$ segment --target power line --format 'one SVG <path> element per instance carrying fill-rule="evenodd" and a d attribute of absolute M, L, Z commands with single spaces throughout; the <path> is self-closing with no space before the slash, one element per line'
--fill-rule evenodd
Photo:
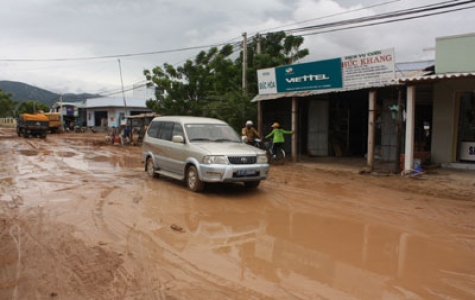
<path fill-rule="evenodd" d="M 331 18 L 332 17 L 348 14 L 359 11 L 377 7 L 387 5 L 392 3 L 402 1 L 400 0 L 391 0 L 393 1 L 389 1 L 372 5 L 367 6 L 350 10 L 349 10 L 342 12 L 328 15 L 316 18 L 306 20 L 293 23 L 281 26 L 271 28 L 264 30 L 260 31 L 263 32 L 271 32 L 277 30 L 275 29 L 280 29 L 300 24 L 307 23 L 313 21 Z"/>
<path fill-rule="evenodd" d="M 430 10 L 436 10 L 469 4 L 475 1 L 475 0 L 465 1 L 458 3 L 461 0 L 451 0 L 423 6 L 375 15 L 373 16 L 339 21 L 304 27 L 286 30 L 284 31 L 288 34 L 292 34 L 317 29 L 329 28 L 334 27 L 357 23 L 366 22 L 388 18 L 392 18 L 409 14 L 415 14 Z M 193 50 L 223 46 L 230 42 L 208 45 L 196 46 L 172 49 L 146 52 L 123 54 L 96 56 L 64 58 L 38 59 L 0 59 L 0 62 L 54 62 L 77 61 L 96 60 L 138 56 L 146 56 L 153 55 L 188 51 Z M 311 21 L 319 20 L 349 13 L 401 1 L 402 0 L 392 0 L 344 12 L 307 20 L 283 26 L 271 28 L 269 32 L 273 29 L 277 29 L 287 27 L 298 24 L 307 23 Z M 350 27 L 320 32 L 324 33 L 361 27 L 384 24 L 380 22 L 367 25 Z M 462 10 L 461 8 L 456 10 L 449 10 L 437 13 L 423 15 L 418 17 L 424 17 Z M 406 18 L 404 19 L 388 21 L 387 23 L 403 20 L 413 19 L 415 18 Z M 302 36 L 318 34 L 316 31 L 312 33 L 302 34 Z M 468 9 L 473 7 L 467 7 L 463 9 Z M 230 41 L 237 39 L 233 37 Z M 234 45 L 239 43 L 233 43 Z"/>
<path fill-rule="evenodd" d="M 387 21 L 388 23 L 403 20 L 430 16 L 439 14 L 443 14 L 455 11 L 472 8 L 473 6 L 457 9 L 449 10 L 452 8 L 469 4 L 475 2 L 475 0 L 465 1 L 458 3 L 460 1 L 454 0 L 434 4 L 417 7 L 386 13 L 378 14 L 373 16 L 357 18 L 333 22 L 287 30 L 284 32 L 291 34 L 313 30 L 336 27 L 340 27 L 348 25 L 394 18 L 410 15 L 423 14 L 412 18 L 404 18 Z M 422 14 L 425 12 L 435 11 L 436 10 L 442 10 L 444 11 Z M 373 23 L 369 25 L 378 25 L 384 23 Z M 341 28 L 340 30 L 349 29 L 347 28 Z"/>
<path fill-rule="evenodd" d="M 408 20 L 444 14 L 473 8 L 475 5 L 464 7 L 459 6 L 473 4 L 475 0 L 468 1 L 456 0 L 449 0 L 427 5 L 374 15 L 373 16 L 350 19 L 291 29 L 285 30 L 286 34 L 294 34 L 302 36 L 306 36 L 326 33 L 357 28 L 379 25 Z M 169 53 L 179 52 L 223 46 L 236 39 L 234 38 L 225 43 L 219 43 L 211 45 L 196 46 L 181 48 L 146 52 L 114 55 L 96 56 L 69 58 L 37 59 L 0 59 L 0 62 L 54 62 L 77 61 L 96 60 L 138 56 L 144 56 Z M 272 28 L 276 29 L 314 21 L 345 14 L 365 9 L 381 6 L 400 1 L 401 0 L 392 0 L 340 13 L 303 21 L 289 25 Z M 122 90 L 116 92 L 115 90 L 98 92 L 100 94 L 116 94 L 122 92 Z M 234 49 L 240 42 L 233 42 Z M 135 90 L 133 87 L 125 91 Z M 256 36 L 250 36 L 250 40 Z"/>
<path fill-rule="evenodd" d="M 360 28 L 372 26 L 392 23 L 396 22 L 422 18 L 437 15 L 464 10 L 472 8 L 475 8 L 475 5 L 472 6 L 464 8 L 459 8 L 441 12 L 437 12 L 427 13 L 422 15 L 402 18 L 397 19 L 393 20 L 389 20 L 371 23 L 369 24 L 364 24 L 347 27 L 342 28 L 338 28 L 312 32 L 300 34 L 300 36 L 307 36 L 327 33 L 351 29 Z"/>
<path fill-rule="evenodd" d="M 118 58 L 124 57 L 143 56 L 170 53 L 181 52 L 199 49 L 217 47 L 225 45 L 225 43 L 220 44 L 208 45 L 187 47 L 183 48 L 172 49 L 148 52 L 137 53 L 125 54 L 109 55 L 99 56 L 79 57 L 73 58 L 64 58 L 42 59 L 0 59 L 0 62 L 54 62 L 77 61 L 94 60 Z"/>

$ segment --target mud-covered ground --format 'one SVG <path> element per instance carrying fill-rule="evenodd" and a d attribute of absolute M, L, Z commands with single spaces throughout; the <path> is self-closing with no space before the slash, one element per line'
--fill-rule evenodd
<path fill-rule="evenodd" d="M 105 145 L 103 133 L 48 135 L 47 140 L 16 137 L 11 129 L 0 129 L 0 299 L 387 299 L 475 299 L 475 176 L 471 173 L 450 173 L 439 171 L 416 178 L 362 175 L 309 163 L 289 163 L 271 168 L 270 177 L 257 190 L 249 191 L 239 184 L 211 185 L 201 194 L 188 191 L 183 183 L 163 178 L 153 179 L 146 177 L 140 157 L 140 147 Z"/>

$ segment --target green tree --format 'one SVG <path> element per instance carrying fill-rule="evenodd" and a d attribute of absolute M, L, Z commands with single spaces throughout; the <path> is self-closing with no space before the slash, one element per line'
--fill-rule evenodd
<path fill-rule="evenodd" d="M 13 101 L 11 98 L 12 95 L 10 93 L 6 93 L 2 92 L 2 90 L 0 87 L 0 116 L 1 118 L 10 117 L 14 117 L 15 111 L 15 107 L 17 106 L 17 102 Z"/>
<path fill-rule="evenodd" d="M 156 100 L 147 100 L 147 107 L 163 115 L 189 115 L 214 117 L 225 120 L 238 130 L 247 119 L 255 119 L 257 114 L 257 106 L 250 101 L 257 92 L 257 77 L 255 72 L 259 69 L 288 64 L 308 55 L 308 50 L 299 50 L 304 41 L 302 37 L 287 36 L 284 32 L 268 33 L 260 39 L 261 53 L 256 53 L 258 40 L 254 39 L 248 47 L 248 58 L 249 66 L 247 71 L 248 87 L 247 91 L 242 90 L 242 51 L 239 58 L 233 60 L 234 49 L 232 45 L 226 45 L 219 49 L 215 46 L 207 51 L 202 51 L 192 60 L 187 60 L 182 66 L 176 67 L 166 63 L 162 67 L 158 66 L 151 70 L 143 70 L 149 86 L 153 86 L 156 91 Z"/>
<path fill-rule="evenodd" d="M 41 110 L 45 112 L 49 112 L 49 108 L 46 104 L 42 103 L 37 102 L 39 101 L 34 100 L 31 100 L 23 102 L 19 105 L 18 110 L 19 114 L 26 113 L 34 114 Z"/>
<path fill-rule="evenodd" d="M 282 30 L 281 32 L 268 33 L 264 35 L 255 36 L 248 48 L 248 68 L 247 72 L 248 84 L 247 84 L 249 92 L 254 95 L 258 93 L 257 80 L 257 70 L 266 68 L 270 68 L 294 63 L 308 55 L 310 50 L 306 49 L 300 49 L 304 41 L 304 38 L 299 36 L 286 35 Z M 236 63 L 238 64 L 242 62 L 242 53 L 241 56 Z M 261 51 L 257 53 L 258 44 L 259 44 Z"/>

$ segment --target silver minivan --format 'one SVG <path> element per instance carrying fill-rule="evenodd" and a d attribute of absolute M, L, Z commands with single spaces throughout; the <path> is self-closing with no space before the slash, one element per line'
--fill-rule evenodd
<path fill-rule="evenodd" d="M 266 154 L 264 150 L 242 143 L 241 139 L 234 129 L 222 120 L 200 117 L 171 116 L 155 117 L 147 128 L 142 145 L 142 159 L 145 164 L 145 170 L 151 178 L 161 175 L 185 181 L 189 189 L 196 192 L 203 191 L 206 182 L 243 182 L 247 188 L 257 188 L 261 180 L 266 179 L 269 171 Z"/>

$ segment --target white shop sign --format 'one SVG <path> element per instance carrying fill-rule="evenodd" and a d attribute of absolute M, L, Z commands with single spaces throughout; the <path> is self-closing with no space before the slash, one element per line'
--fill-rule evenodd
<path fill-rule="evenodd" d="M 471 161 L 475 161 L 475 142 L 462 142 L 460 148 L 459 156 L 460 160 Z"/>

